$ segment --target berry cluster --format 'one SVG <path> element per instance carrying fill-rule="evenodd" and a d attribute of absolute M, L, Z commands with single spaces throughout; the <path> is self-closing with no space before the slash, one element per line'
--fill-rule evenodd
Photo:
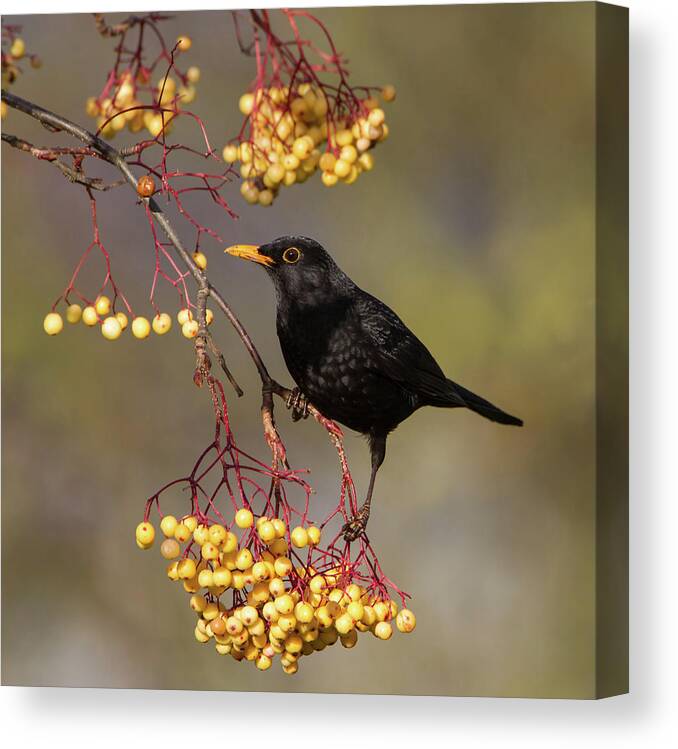
<path fill-rule="evenodd" d="M 81 321 L 88 327 L 100 326 L 102 335 L 108 340 L 117 340 L 128 326 L 128 316 L 123 312 L 114 312 L 110 298 L 101 294 L 94 302 L 82 308 L 80 304 L 72 303 L 67 306 L 65 316 L 68 323 L 75 324 Z M 152 330 L 158 335 L 164 335 L 172 328 L 172 318 L 167 312 L 160 312 L 150 321 L 144 316 L 134 316 L 131 325 L 132 334 L 139 339 L 147 338 Z M 176 315 L 184 338 L 195 338 L 199 329 L 199 323 L 188 308 L 184 308 Z M 44 316 L 43 327 L 46 333 L 51 336 L 59 334 L 64 328 L 63 317 L 57 312 L 53 311 Z M 206 321 L 209 326 L 213 320 L 213 311 L 206 309 Z"/>
<path fill-rule="evenodd" d="M 282 187 L 304 182 L 320 169 L 323 185 L 330 187 L 340 181 L 351 185 L 364 171 L 370 171 L 374 165 L 372 150 L 377 143 L 386 139 L 389 131 L 384 112 L 376 98 L 370 96 L 360 99 L 355 95 L 351 109 L 338 117 L 335 105 L 322 87 L 310 82 L 292 86 L 272 86 L 241 95 L 239 109 L 247 118 L 249 137 L 227 145 L 223 150 L 223 158 L 229 165 L 240 161 L 240 174 L 244 179 L 240 192 L 248 203 L 270 206 Z M 395 97 L 394 86 L 386 86 L 381 91 L 383 101 L 392 101 Z"/>
<path fill-rule="evenodd" d="M 42 60 L 38 55 L 27 52 L 25 40 L 19 35 L 20 27 L 2 24 L 2 50 L 1 54 L 2 82 L 3 86 L 11 86 L 22 72 L 20 65 L 21 61 L 28 59 L 32 68 L 37 69 L 42 67 Z M 0 109 L 0 115 L 3 120 L 7 116 L 8 108 L 3 100 Z"/>
<path fill-rule="evenodd" d="M 161 555 L 170 562 L 166 572 L 170 580 L 182 582 L 184 590 L 191 595 L 189 604 L 199 617 L 193 633 L 200 644 L 214 640 L 217 653 L 252 662 L 260 670 L 269 670 L 277 654 L 285 674 L 296 674 L 300 659 L 339 641 L 348 649 L 356 645 L 359 632 L 370 632 L 379 639 L 388 640 L 393 634 L 393 621 L 400 632 L 411 633 L 417 624 L 414 614 L 406 607 L 399 610 L 394 600 L 355 583 L 348 570 L 341 565 L 295 564 L 291 558 L 305 548 L 314 549 L 320 544 L 321 530 L 316 526 L 296 526 L 290 531 L 282 518 L 262 516 L 255 518 L 250 509 L 241 508 L 236 513 L 229 529 L 220 523 L 200 523 L 195 514 L 178 519 L 171 515 L 163 516 L 159 525 L 164 538 L 160 548 Z M 155 529 L 147 519 L 136 527 L 136 544 L 144 550 L 154 545 Z M 228 606 L 221 598 L 232 592 L 232 603 Z"/>
<path fill-rule="evenodd" d="M 91 97 L 87 100 L 85 110 L 88 115 L 95 118 L 101 136 L 109 139 L 126 128 L 134 134 L 146 129 L 153 139 L 171 132 L 174 118 L 183 105 L 192 103 L 196 97 L 196 85 L 200 78 L 200 69 L 196 66 L 189 67 L 184 74 L 173 63 L 175 53 L 188 51 L 193 44 L 189 36 L 179 36 L 173 51 L 168 56 L 166 52 L 148 66 L 137 56 L 133 56 L 128 65 L 124 67 L 120 58 L 102 92 L 96 97 Z M 169 63 L 176 77 L 166 74 L 153 83 L 152 79 L 154 70 L 163 59 Z"/>

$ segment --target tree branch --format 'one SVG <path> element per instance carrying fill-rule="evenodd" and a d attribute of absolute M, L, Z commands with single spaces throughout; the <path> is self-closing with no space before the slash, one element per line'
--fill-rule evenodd
<path fill-rule="evenodd" d="M 58 154 L 63 154 L 73 156 L 74 160 L 79 159 L 94 153 L 87 153 L 87 149 L 66 149 L 62 148 L 54 149 L 46 147 L 37 147 L 25 140 L 13 135 L 3 132 L 1 136 L 3 141 L 15 148 L 54 165 L 66 176 L 69 181 L 80 184 L 90 189 L 101 191 L 106 191 L 125 184 L 125 179 L 106 184 L 99 178 L 89 178 L 76 168 L 70 167 L 58 158 Z"/>
<path fill-rule="evenodd" d="M 153 217 L 161 227 L 175 250 L 193 276 L 199 290 L 211 296 L 233 327 L 240 338 L 254 363 L 260 377 L 264 394 L 264 405 L 272 410 L 271 392 L 283 398 L 287 398 L 291 391 L 273 380 L 251 338 L 221 293 L 210 283 L 206 273 L 195 264 L 190 253 L 183 244 L 174 227 L 153 197 L 140 199 L 147 204 Z M 122 174 L 125 180 L 134 190 L 136 195 L 137 180 L 122 155 L 108 143 L 77 124 L 34 103 L 10 93 L 2 89 L 2 99 L 9 106 L 22 112 L 35 119 L 52 132 L 64 132 L 81 141 L 98 157 L 116 167 Z"/>

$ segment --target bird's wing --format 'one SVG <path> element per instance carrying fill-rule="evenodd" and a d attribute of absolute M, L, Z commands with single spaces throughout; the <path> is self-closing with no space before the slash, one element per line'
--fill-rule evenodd
<path fill-rule="evenodd" d="M 374 359 L 373 369 L 379 374 L 396 382 L 406 390 L 433 401 L 454 399 L 454 393 L 450 391 L 449 381 L 429 351 L 390 308 L 374 297 L 364 292 L 356 298 L 356 306 L 359 315 L 361 328 L 372 344 Z M 459 405 L 464 405 L 464 401 L 459 397 Z"/>

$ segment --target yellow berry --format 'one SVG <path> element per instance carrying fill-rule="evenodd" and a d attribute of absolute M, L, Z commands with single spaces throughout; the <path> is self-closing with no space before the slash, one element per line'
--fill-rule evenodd
<path fill-rule="evenodd" d="M 193 559 L 187 558 L 181 560 L 178 565 L 177 569 L 178 577 L 181 579 L 188 580 L 196 576 L 196 565 Z"/>
<path fill-rule="evenodd" d="M 374 166 L 374 157 L 369 153 L 364 153 L 360 155 L 358 161 L 359 165 L 366 171 L 371 171 Z"/>
<path fill-rule="evenodd" d="M 286 532 L 286 525 L 284 521 L 279 518 L 273 518 L 271 522 L 272 522 L 275 530 L 275 534 L 278 539 L 282 539 Z"/>
<path fill-rule="evenodd" d="M 394 85 L 388 84 L 383 87 L 381 91 L 381 96 L 385 102 L 392 102 L 396 97 L 396 90 Z"/>
<path fill-rule="evenodd" d="M 189 82 L 195 84 L 200 80 L 200 76 L 201 72 L 199 67 L 195 66 L 190 66 L 186 72 L 186 77 Z"/>
<path fill-rule="evenodd" d="M 108 316 L 103 322 L 101 326 L 101 334 L 108 340 L 115 340 L 120 337 L 123 328 L 117 318 L 113 316 Z"/>
<path fill-rule="evenodd" d="M 172 515 L 164 515 L 160 522 L 160 527 L 162 534 L 168 538 L 173 537 L 178 524 L 177 519 Z"/>
<path fill-rule="evenodd" d="M 383 124 L 385 119 L 384 111 L 380 108 L 376 108 L 371 110 L 368 116 L 368 121 L 371 126 L 377 128 Z"/>
<path fill-rule="evenodd" d="M 264 671 L 271 667 L 272 661 L 270 657 L 262 653 L 257 656 L 255 663 L 257 669 Z"/>
<path fill-rule="evenodd" d="M 191 531 L 184 523 L 180 523 L 175 526 L 174 537 L 177 541 L 181 543 L 185 543 L 191 536 Z"/>
<path fill-rule="evenodd" d="M 338 159 L 335 164 L 334 173 L 338 178 L 342 178 L 346 177 L 350 174 L 351 170 L 351 164 L 343 159 Z"/>
<path fill-rule="evenodd" d="M 153 318 L 152 327 L 154 332 L 159 335 L 163 335 L 168 332 L 171 328 L 172 324 L 172 320 L 168 313 L 159 313 Z"/>
<path fill-rule="evenodd" d="M 63 320 L 60 314 L 55 312 L 51 312 L 46 315 L 43 322 L 43 327 L 46 333 L 51 336 L 56 335 L 63 329 Z"/>
<path fill-rule="evenodd" d="M 291 560 L 287 557 L 281 556 L 275 560 L 274 565 L 275 572 L 280 578 L 284 577 L 290 573 L 293 567 Z"/>
<path fill-rule="evenodd" d="M 354 629 L 354 620 L 347 612 L 338 617 L 335 623 L 335 627 L 337 632 L 341 635 L 345 635 L 349 632 Z"/>
<path fill-rule="evenodd" d="M 383 621 L 379 621 L 374 628 L 374 633 L 377 638 L 384 640 L 388 640 L 392 635 L 392 627 L 389 622 Z"/>
<path fill-rule="evenodd" d="M 251 553 L 248 548 L 244 548 L 239 551 L 236 557 L 236 566 L 239 570 L 244 571 L 250 568 L 253 562 L 253 558 Z"/>
<path fill-rule="evenodd" d="M 300 602 L 296 604 L 294 609 L 294 613 L 297 620 L 302 623 L 310 623 L 313 619 L 314 616 L 313 607 L 308 604 L 309 603 Z"/>
<path fill-rule="evenodd" d="M 253 524 L 254 520 L 252 512 L 246 508 L 242 508 L 238 510 L 235 516 L 235 522 L 238 527 L 242 529 L 250 528 Z"/>
<path fill-rule="evenodd" d="M 208 569 L 202 569 L 198 574 L 198 582 L 201 587 L 208 588 L 214 585 L 213 579 L 213 575 L 212 570 Z"/>
<path fill-rule="evenodd" d="M 405 633 L 410 633 L 416 628 L 416 618 L 413 612 L 408 609 L 403 609 L 396 615 L 396 625 L 399 631 Z"/>
<path fill-rule="evenodd" d="M 82 316 L 82 309 L 79 304 L 74 304 L 69 305 L 66 311 L 66 318 L 69 323 L 74 324 L 79 322 Z"/>
<path fill-rule="evenodd" d="M 82 320 L 84 324 L 91 327 L 97 324 L 99 318 L 98 317 L 96 310 L 94 306 L 86 306 L 82 313 Z"/>
<path fill-rule="evenodd" d="M 155 536 L 155 531 L 153 526 L 149 521 L 144 521 L 139 523 L 136 529 L 135 536 L 136 534 L 136 540 L 145 545 L 150 545 L 153 543 Z"/>
<path fill-rule="evenodd" d="M 294 602 L 292 598 L 289 594 L 284 594 L 275 598 L 275 606 L 278 613 L 283 615 L 292 613 L 294 609 Z"/>
<path fill-rule="evenodd" d="M 311 526 L 307 529 L 308 543 L 311 545 L 317 545 L 320 541 L 321 536 L 321 532 L 319 528 L 315 526 Z"/>
<path fill-rule="evenodd" d="M 132 323 L 132 332 L 134 336 L 139 339 L 143 339 L 148 337 L 151 330 L 151 326 L 148 320 L 143 317 L 135 317 Z M 85 319 L 85 313 L 88 308 L 83 312 L 83 322 Z"/>
<path fill-rule="evenodd" d="M 205 312 L 205 319 L 206 323 L 208 326 L 212 323 L 214 318 L 214 314 L 211 309 L 207 308 Z"/>
<path fill-rule="evenodd" d="M 201 554 L 203 558 L 209 561 L 214 560 L 218 558 L 219 554 L 218 548 L 212 543 L 209 541 L 201 546 Z"/>
<path fill-rule="evenodd" d="M 297 526 L 292 530 L 291 537 L 292 544 L 296 547 L 301 548 L 305 547 L 308 543 L 308 535 L 306 530 L 302 526 Z"/>
<path fill-rule="evenodd" d="M 231 532 L 228 530 L 222 543 L 223 552 L 227 553 L 234 552 L 238 544 L 237 537 Z"/>
<path fill-rule="evenodd" d="M 185 516 L 181 521 L 190 531 L 192 533 L 197 529 L 198 523 L 196 516 Z"/>
<path fill-rule="evenodd" d="M 191 48 L 192 44 L 191 38 L 185 35 L 182 35 L 177 38 L 177 49 L 183 52 L 187 51 Z"/>
<path fill-rule="evenodd" d="M 276 534 L 274 524 L 268 520 L 258 526 L 258 533 L 261 539 L 264 543 L 268 543 L 276 538 Z"/>
<path fill-rule="evenodd" d="M 197 320 L 187 320 L 182 326 L 182 335 L 189 339 L 195 338 L 197 336 L 199 329 L 199 324 Z"/>
<path fill-rule="evenodd" d="M 97 314 L 101 317 L 108 315 L 111 309 L 111 301 L 107 296 L 103 295 L 99 296 L 95 302 L 95 307 Z"/>
<path fill-rule="evenodd" d="M 238 106 L 243 115 L 249 115 L 253 112 L 255 102 L 253 94 L 249 93 L 245 93 L 240 97 Z"/>
<path fill-rule="evenodd" d="M 10 48 L 10 54 L 12 58 L 18 59 L 22 58 L 25 53 L 25 43 L 23 39 L 18 36 L 13 42 Z"/>
<path fill-rule="evenodd" d="M 117 312 L 115 317 L 120 325 L 122 331 L 124 331 L 128 325 L 128 319 L 124 312 Z"/>
<path fill-rule="evenodd" d="M 270 206 L 273 202 L 274 198 L 274 194 L 272 190 L 268 189 L 264 189 L 259 192 L 258 197 L 258 203 L 262 206 L 266 207 Z"/>
<path fill-rule="evenodd" d="M 215 569 L 213 573 L 213 579 L 214 585 L 227 588 L 231 585 L 232 580 L 232 576 L 231 571 L 225 567 L 221 566 Z"/>
<path fill-rule="evenodd" d="M 177 314 L 177 322 L 181 325 L 188 321 L 193 319 L 193 315 L 191 311 L 187 308 L 182 308 Z"/>
<path fill-rule="evenodd" d="M 238 149 L 236 145 L 232 144 L 229 144 L 224 147 L 222 154 L 223 158 L 226 163 L 231 164 L 238 160 Z"/>
<path fill-rule="evenodd" d="M 207 266 L 207 259 L 204 253 L 200 251 L 193 252 L 193 259 L 195 263 L 201 270 L 205 270 Z"/>
<path fill-rule="evenodd" d="M 166 574 L 170 580 L 174 581 L 178 580 L 178 562 L 174 561 L 169 564 L 166 570 Z"/>

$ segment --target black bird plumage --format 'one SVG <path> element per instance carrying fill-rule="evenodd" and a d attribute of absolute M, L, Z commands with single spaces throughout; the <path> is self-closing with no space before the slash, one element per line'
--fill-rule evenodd
<path fill-rule="evenodd" d="M 227 250 L 233 254 L 262 264 L 273 281 L 277 303 L 277 331 L 285 362 L 301 394 L 327 417 L 367 436 L 371 450 L 372 472 L 366 499 L 359 513 L 344 529 L 347 539 L 354 540 L 364 529 L 368 519 L 376 474 L 384 458 L 387 435 L 420 407 L 467 408 L 497 423 L 522 426 L 522 421 L 447 378 L 429 351 L 388 306 L 356 285 L 338 266 L 322 246 L 313 239 L 287 235 L 262 246 L 238 245 Z"/>

